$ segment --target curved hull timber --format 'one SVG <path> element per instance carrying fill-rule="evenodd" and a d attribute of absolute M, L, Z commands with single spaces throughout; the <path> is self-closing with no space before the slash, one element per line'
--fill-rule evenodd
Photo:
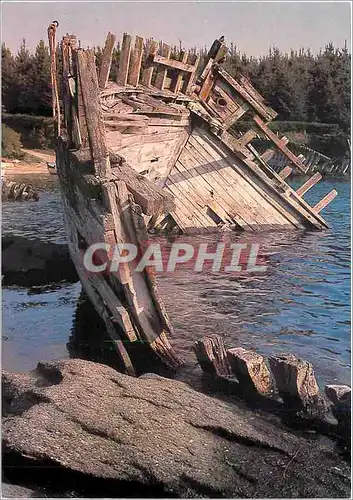
<path fill-rule="evenodd" d="M 114 273 L 88 273 L 83 264 L 83 254 L 90 245 L 103 242 L 113 245 L 126 242 L 135 244 L 142 252 L 149 240 L 148 229 L 189 233 L 230 229 L 255 231 L 280 227 L 322 229 L 329 226 L 319 213 L 337 194 L 335 189 L 313 208 L 301 196 L 321 179 L 314 176 L 295 191 L 284 181 L 293 168 L 305 171 L 303 159 L 294 155 L 287 147 L 287 138 L 278 138 L 267 126 L 277 113 L 266 106 L 264 100 L 243 76 L 235 80 L 220 66 L 227 52 L 223 40 L 215 40 L 201 74 L 197 77 L 199 58 L 182 50 L 177 61 L 170 58 L 170 46 L 136 37 L 134 47 L 130 35 L 124 34 L 116 83 L 108 81 L 115 37 L 109 32 L 99 69 L 92 50 L 77 49 L 75 35 L 64 35 L 60 46 L 62 66 L 57 70 L 55 35 L 57 24 L 53 23 L 48 29 L 52 64 L 53 114 L 57 135 L 57 170 L 61 188 L 69 248 L 84 289 L 104 321 L 126 373 L 135 374 L 133 346 L 139 343 L 155 353 L 169 367 L 176 368 L 179 362 L 167 338 L 172 328 L 150 268 L 140 273 L 133 270 L 131 263 L 124 264 Z M 260 155 L 250 143 L 260 133 L 288 158 L 289 165 L 277 174 L 266 162 L 275 150 L 269 150 Z M 253 128 L 237 138 L 230 126 L 246 114 L 253 122 Z"/>

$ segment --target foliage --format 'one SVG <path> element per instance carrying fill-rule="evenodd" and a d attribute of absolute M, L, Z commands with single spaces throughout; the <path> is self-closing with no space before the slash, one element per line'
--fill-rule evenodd
<path fill-rule="evenodd" d="M 2 124 L 2 156 L 9 158 L 16 158 L 18 159 L 23 157 L 24 155 L 21 149 L 22 146 L 20 138 L 20 134 L 19 134 L 4 124 Z"/>
<path fill-rule="evenodd" d="M 38 149 L 43 148 L 53 148 L 55 145 L 55 138 L 53 120 L 49 117 L 20 114 L 13 114 L 2 113 L 2 122 L 9 127 L 18 133 L 23 147 L 31 149 L 32 148 Z"/>
<path fill-rule="evenodd" d="M 308 50 L 302 49 L 283 54 L 277 47 L 271 47 L 266 56 L 256 58 L 241 54 L 235 44 L 230 44 L 228 55 L 225 62 L 225 68 L 234 77 L 240 72 L 249 78 L 253 84 L 265 98 L 266 102 L 278 112 L 277 120 L 273 125 L 274 130 L 284 129 L 278 122 L 286 122 L 287 130 L 299 132 L 305 130 L 313 135 L 325 134 L 328 142 L 337 134 L 346 140 L 350 133 L 350 76 L 351 56 L 346 48 L 335 48 L 331 42 L 318 54 L 314 55 Z M 32 55 L 28 50 L 24 39 L 17 54 L 13 55 L 6 45 L 2 44 L 2 103 L 7 113 L 21 113 L 30 115 L 51 116 L 50 58 L 48 48 L 41 39 Z M 29 124 L 26 117 L 25 132 L 20 130 L 26 141 L 38 131 L 44 134 L 50 133 L 43 121 Z M 120 43 L 114 47 L 110 76 L 112 80 L 116 80 L 120 55 Z M 198 49 L 194 47 L 191 52 L 200 54 L 200 70 L 207 54 L 207 49 Z M 181 40 L 178 46 L 172 47 L 171 53 L 173 58 L 178 58 L 183 47 Z M 98 66 L 102 56 L 102 48 L 95 46 L 96 60 Z M 46 140 L 39 137 L 37 142 L 42 142 Z M 328 124 L 327 130 L 323 124 Z"/>

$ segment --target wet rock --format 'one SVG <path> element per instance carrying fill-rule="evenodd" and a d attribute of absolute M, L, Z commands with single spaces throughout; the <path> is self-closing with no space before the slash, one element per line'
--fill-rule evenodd
<path fill-rule="evenodd" d="M 2 195 L 3 201 L 9 200 L 10 201 L 39 201 L 39 196 L 36 190 L 29 184 L 19 183 L 12 181 L 7 181 L 3 179 L 2 182 Z"/>
<path fill-rule="evenodd" d="M 7 400 L 6 413 L 2 424 L 3 460 L 6 476 L 30 474 L 31 479 L 54 489 L 68 490 L 73 486 L 86 496 L 113 497 L 151 496 L 164 497 L 344 497 L 349 495 L 350 474 L 348 465 L 337 455 L 319 446 L 316 442 L 297 437 L 251 412 L 225 403 L 195 391 L 184 383 L 149 374 L 134 379 L 119 373 L 106 365 L 76 359 L 41 364 L 29 376 L 4 373 L 3 395 Z"/>
<path fill-rule="evenodd" d="M 347 441 L 349 446 L 351 435 L 351 387 L 344 385 L 325 385 L 325 392 L 328 398 L 333 402 L 332 410 L 333 416 L 337 419 L 338 423 L 338 433 L 344 437 Z"/>
<path fill-rule="evenodd" d="M 70 257 L 67 245 L 28 239 L 20 236 L 8 235 L 2 236 L 2 265 L 3 285 L 35 286 L 64 281 L 73 282 L 78 282 L 78 277 L 75 268 Z"/>
<path fill-rule="evenodd" d="M 267 367 L 264 357 L 257 352 L 244 349 L 245 348 L 238 347 L 238 348 L 227 349 L 228 359 L 232 369 L 241 384 L 246 388 L 256 392 L 262 395 L 266 395 L 270 393 L 272 389 L 271 378 L 269 370 Z"/>

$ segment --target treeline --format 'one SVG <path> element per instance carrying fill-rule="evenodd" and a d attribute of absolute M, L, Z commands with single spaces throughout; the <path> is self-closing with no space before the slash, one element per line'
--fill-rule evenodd
<path fill-rule="evenodd" d="M 296 122 L 314 122 L 336 124 L 341 132 L 348 135 L 350 130 L 350 78 L 351 56 L 346 46 L 340 49 L 329 43 L 319 54 L 313 54 L 308 50 L 291 51 L 290 53 L 282 53 L 278 48 L 271 48 L 266 56 L 255 58 L 240 53 L 235 45 L 231 43 L 224 67 L 235 77 L 238 71 L 249 77 L 254 85 L 265 98 L 268 104 L 279 113 L 277 120 Z M 2 44 L 2 102 L 5 112 L 50 116 L 51 110 L 50 61 L 48 46 L 41 40 L 33 53 L 29 53 L 24 39 L 16 55 L 12 54 L 9 48 Z M 119 62 L 120 48 L 118 43 L 113 54 L 111 73 L 112 80 L 116 77 Z M 103 50 L 98 46 L 95 50 L 98 64 Z M 198 50 L 201 56 L 201 64 L 207 53 L 206 49 Z M 174 47 L 173 53 L 176 58 L 180 48 Z"/>

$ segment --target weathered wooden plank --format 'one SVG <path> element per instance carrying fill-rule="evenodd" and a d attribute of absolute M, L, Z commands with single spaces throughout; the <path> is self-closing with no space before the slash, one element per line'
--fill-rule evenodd
<path fill-rule="evenodd" d="M 156 76 L 154 86 L 162 90 L 164 89 L 166 77 L 167 75 L 167 68 L 160 66 L 161 67 L 157 67 Z M 169 45 L 162 43 L 161 53 L 164 58 L 169 58 L 171 53 L 171 49 Z"/>
<path fill-rule="evenodd" d="M 301 186 L 296 190 L 296 192 L 298 196 L 302 196 L 317 183 L 322 179 L 322 175 L 318 172 L 317 172 Z"/>
<path fill-rule="evenodd" d="M 147 53 L 142 76 L 142 84 L 150 88 L 154 67 L 153 59 L 158 50 L 158 46 L 159 46 L 158 42 L 153 40 L 150 40 L 147 45 L 147 49 L 148 53 Z"/>
<path fill-rule="evenodd" d="M 291 175 L 292 171 L 292 168 L 290 166 L 286 166 L 278 173 L 279 177 L 284 180 Z"/>
<path fill-rule="evenodd" d="M 180 162 L 188 163 L 189 167 L 189 177 L 192 182 L 192 175 L 198 175 L 197 182 L 202 183 L 204 192 L 207 193 L 207 204 L 218 214 L 220 218 L 224 218 L 224 211 L 226 214 L 226 221 L 244 229 L 252 225 L 253 220 L 248 215 L 245 219 L 241 211 L 241 205 L 237 199 L 237 188 L 232 178 L 228 178 L 228 175 L 232 169 L 226 163 L 222 165 L 211 154 L 211 150 L 206 151 L 202 138 L 193 133 L 179 159 Z M 187 152 L 189 157 L 184 158 Z M 218 165 L 221 168 L 217 169 Z"/>
<path fill-rule="evenodd" d="M 194 350 L 198 361 L 202 369 L 207 373 L 227 378 L 231 376 L 231 371 L 228 360 L 226 350 L 225 350 L 223 337 L 216 335 L 209 337 L 205 337 L 194 343 Z"/>
<path fill-rule="evenodd" d="M 245 146 L 255 138 L 257 137 L 257 132 L 251 129 L 246 132 L 240 137 L 237 140 L 240 146 Z"/>
<path fill-rule="evenodd" d="M 253 120 L 256 124 L 266 135 L 277 147 L 296 167 L 304 173 L 308 170 L 304 163 L 299 160 L 281 141 L 274 132 L 269 129 L 269 128 L 258 115 L 253 115 Z"/>
<path fill-rule="evenodd" d="M 241 74 L 237 74 L 238 79 L 241 84 L 250 95 L 256 100 L 260 102 L 264 103 L 265 101 L 264 97 L 255 89 L 248 78 Z M 274 113 L 276 112 L 273 109 Z M 275 116 L 272 117 L 275 118 Z M 276 115 L 277 117 L 277 112 Z"/>
<path fill-rule="evenodd" d="M 337 196 L 338 192 L 334 189 L 329 193 L 320 201 L 313 207 L 313 210 L 317 213 L 318 213 L 322 210 Z"/>
<path fill-rule="evenodd" d="M 190 95 L 191 94 L 192 86 L 194 85 L 196 76 L 196 71 L 200 60 L 200 56 L 194 54 L 189 56 L 190 60 L 191 58 L 191 63 L 193 67 L 193 71 L 184 75 L 184 80 L 182 88 L 182 92 L 186 95 Z"/>
<path fill-rule="evenodd" d="M 130 34 L 124 33 L 123 37 L 122 46 L 119 63 L 117 78 L 117 84 L 124 86 L 127 84 L 127 80 L 129 68 L 131 51 L 131 44 L 132 38 Z"/>
<path fill-rule="evenodd" d="M 79 50 L 77 54 L 78 69 L 85 113 L 90 149 L 96 173 L 101 179 L 105 179 L 109 177 L 110 171 L 109 155 L 106 140 L 103 119 L 103 113 L 100 105 L 98 80 L 95 63 L 95 56 L 93 50 Z"/>
<path fill-rule="evenodd" d="M 175 202 L 172 196 L 144 177 L 136 172 L 126 164 L 119 165 L 112 169 L 112 174 L 115 179 L 124 181 L 128 189 L 134 197 L 136 203 L 141 206 L 143 213 L 149 215 L 157 215 L 175 210 Z"/>
<path fill-rule="evenodd" d="M 229 156 L 229 154 L 225 155 L 210 138 L 210 134 L 204 135 L 197 128 L 191 136 L 187 147 L 191 147 L 196 149 L 197 153 L 192 149 L 192 154 L 199 154 L 204 158 L 203 163 L 203 168 L 207 173 L 211 175 L 210 186 L 216 193 L 219 188 L 222 188 L 222 203 L 227 212 L 231 215 L 236 224 L 241 227 L 245 225 L 244 229 L 257 230 L 261 229 L 262 225 L 269 224 L 276 222 L 273 218 L 270 208 L 254 190 L 240 172 L 235 169 Z M 205 172 L 202 177 L 207 177 Z M 232 208 L 227 208 L 227 205 Z"/>
<path fill-rule="evenodd" d="M 182 82 L 183 75 L 180 71 L 175 71 L 172 77 L 170 87 L 170 91 L 178 93 Z M 181 51 L 179 58 L 179 61 L 185 64 L 188 58 L 188 51 Z"/>
<path fill-rule="evenodd" d="M 131 55 L 130 69 L 129 70 L 127 83 L 131 85 L 136 86 L 138 85 L 139 81 L 141 65 L 143 52 L 143 37 L 136 36 L 135 44 L 134 49 Z"/>
<path fill-rule="evenodd" d="M 185 72 L 191 72 L 191 73 L 195 71 L 194 65 L 185 63 L 186 62 L 174 60 L 163 56 L 157 55 L 155 55 L 153 60 L 154 62 L 155 63 L 170 67 L 170 68 Z"/>
<path fill-rule="evenodd" d="M 233 372 L 236 376 L 240 384 L 244 386 L 243 388 L 246 392 L 246 389 L 254 390 L 262 395 L 266 395 L 270 393 L 272 388 L 270 372 L 266 365 L 264 357 L 253 350 L 251 351 L 240 347 L 238 348 L 227 349 L 227 354 L 229 363 Z"/>
<path fill-rule="evenodd" d="M 211 65 L 211 68 L 205 77 L 203 81 L 203 83 L 198 95 L 199 95 L 199 99 L 202 101 L 206 101 L 210 93 L 217 78 L 217 74 L 216 74 Z"/>
<path fill-rule="evenodd" d="M 99 88 L 103 90 L 107 85 L 109 77 L 112 60 L 112 55 L 116 37 L 110 31 L 107 36 L 107 37 L 103 51 L 99 74 Z"/>

